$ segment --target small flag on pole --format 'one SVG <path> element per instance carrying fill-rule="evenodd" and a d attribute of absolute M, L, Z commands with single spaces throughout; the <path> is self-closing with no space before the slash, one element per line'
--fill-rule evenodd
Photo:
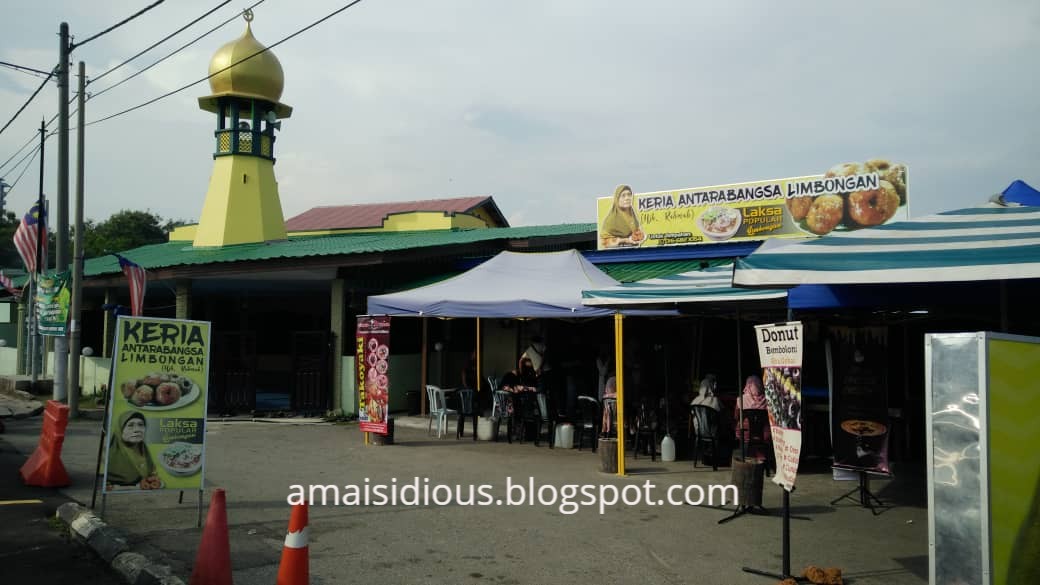
<path fill-rule="evenodd" d="M 11 294 L 16 297 L 20 297 L 22 292 L 21 289 L 16 288 L 13 284 L 12 280 L 8 276 L 4 275 L 2 271 L 0 271 L 0 285 L 5 289 Z"/>
<path fill-rule="evenodd" d="M 146 288 L 146 270 L 123 256 L 118 254 L 114 254 L 119 260 L 120 266 L 129 283 L 132 316 L 141 316 L 143 312 L 143 305 Z"/>
<path fill-rule="evenodd" d="M 37 272 L 37 242 L 42 240 L 42 249 L 39 257 L 46 258 L 47 243 L 46 222 L 46 212 L 40 210 L 38 202 L 32 206 L 29 212 L 24 215 L 14 235 L 14 243 L 29 273 Z"/>

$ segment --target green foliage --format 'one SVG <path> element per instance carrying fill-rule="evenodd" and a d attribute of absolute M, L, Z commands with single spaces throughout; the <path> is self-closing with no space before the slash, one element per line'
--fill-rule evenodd
<path fill-rule="evenodd" d="M 84 225 L 84 254 L 86 258 L 98 257 L 113 252 L 120 252 L 145 245 L 167 242 L 170 231 L 188 223 L 182 220 L 166 220 L 156 214 L 146 211 L 123 210 L 102 221 L 87 220 Z M 13 242 L 13 236 L 22 218 L 13 212 L 7 212 L 0 217 L 0 267 L 20 269 L 24 270 L 24 266 Z M 54 265 L 55 231 L 49 230 L 49 265 Z M 68 240 L 70 261 L 73 251 L 73 230 L 70 228 L 70 236 Z"/>
<path fill-rule="evenodd" d="M 112 215 L 109 219 L 102 222 L 87 221 L 84 226 L 84 254 L 86 258 L 101 256 L 108 253 L 123 251 L 146 245 L 166 242 L 170 231 L 186 222 L 179 220 L 165 220 L 156 214 L 144 211 L 123 210 Z"/>

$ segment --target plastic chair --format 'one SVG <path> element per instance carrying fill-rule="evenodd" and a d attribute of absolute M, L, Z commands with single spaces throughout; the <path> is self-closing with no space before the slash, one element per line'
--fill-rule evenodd
<path fill-rule="evenodd" d="M 548 435 L 549 448 L 554 448 L 554 425 L 553 418 L 550 417 L 545 393 L 535 393 L 533 402 L 528 396 L 527 405 L 523 418 L 524 424 L 524 439 L 526 439 L 527 423 L 533 423 L 535 428 L 534 441 L 535 446 L 539 447 L 542 427 L 544 426 Z"/>
<path fill-rule="evenodd" d="M 633 445 L 633 458 L 637 460 L 639 451 L 640 439 L 649 440 L 648 444 L 652 461 L 656 461 L 657 429 L 657 422 L 653 412 L 646 404 L 641 404 L 639 410 L 635 423 L 635 439 Z"/>
<path fill-rule="evenodd" d="M 465 419 L 471 416 L 473 427 L 473 440 L 477 441 L 477 413 L 474 404 L 474 397 L 475 391 L 470 388 L 460 388 L 455 393 L 458 400 L 458 417 L 456 440 L 460 439 L 464 434 Z"/>
<path fill-rule="evenodd" d="M 597 448 L 602 416 L 599 403 L 596 399 L 589 396 L 578 396 L 578 404 L 579 418 L 576 430 L 578 435 L 577 446 L 579 451 L 582 449 L 584 437 L 589 434 L 591 440 L 592 450 L 595 454 Z"/>
<path fill-rule="evenodd" d="M 760 449 L 764 452 L 766 459 L 766 473 L 775 472 L 774 452 L 767 432 L 770 428 L 767 411 L 763 409 L 744 409 L 743 414 L 743 423 L 741 427 L 747 453 L 751 454 L 753 449 Z"/>
<path fill-rule="evenodd" d="M 691 405 L 691 415 L 693 419 L 692 431 L 694 468 L 696 468 L 703 448 L 707 445 L 711 445 L 712 465 L 714 471 L 718 470 L 718 451 L 717 447 L 720 442 L 718 418 L 719 412 L 707 406 L 702 404 Z"/>
<path fill-rule="evenodd" d="M 437 419 L 437 434 L 438 438 L 442 437 L 446 429 L 448 415 L 459 415 L 458 411 L 447 407 L 446 400 L 446 396 L 444 390 L 434 385 L 426 385 L 427 392 L 430 409 L 429 410 L 429 415 L 428 434 L 431 434 L 433 421 Z"/>

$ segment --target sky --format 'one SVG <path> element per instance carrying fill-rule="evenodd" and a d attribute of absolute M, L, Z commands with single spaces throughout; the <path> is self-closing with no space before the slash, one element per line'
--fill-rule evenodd
<path fill-rule="evenodd" d="M 317 206 L 491 195 L 513 226 L 596 221 L 596 200 L 626 182 L 638 193 L 818 174 L 839 163 L 886 157 L 909 167 L 909 215 L 913 217 L 980 204 L 1018 178 L 1040 188 L 1040 33 L 1040 3 L 1030 0 L 841 3 L 829 1 L 804 2 L 551 0 L 365 0 L 273 49 L 285 72 L 283 102 L 295 108 L 277 136 L 275 173 L 286 219 Z M 216 116 L 198 109 L 197 98 L 211 93 L 205 81 L 158 102 L 86 128 L 84 216 L 100 221 L 123 209 L 148 210 L 166 219 L 198 220 L 212 168 Z M 67 22 L 75 41 L 83 41 L 153 2 L 119 0 L 17 2 L 0 0 L 0 13 L 12 15 L 0 36 L 0 60 L 47 71 L 57 63 L 59 23 Z M 88 124 L 206 77 L 211 56 L 245 29 L 238 18 L 135 78 L 86 102 Z M 220 3 L 168 0 L 138 18 L 73 50 L 72 61 L 83 61 L 90 81 Z M 268 47 L 346 4 L 348 0 L 265 0 L 254 9 L 253 35 Z M 96 95 L 240 12 L 256 0 L 227 4 L 177 36 L 87 86 Z M 58 88 L 51 82 L 0 137 L 0 164 L 31 140 L 41 121 L 58 113 Z M 15 165 L 28 149 L 0 169 L 11 189 L 6 208 L 22 215 L 39 192 L 38 160 Z M 6 122 L 42 82 L 39 78 L 0 66 L 0 123 Z M 46 141 L 44 192 L 57 196 L 57 136 Z M 74 130 L 69 161 L 76 161 Z M 69 194 L 77 188 L 73 166 Z"/>

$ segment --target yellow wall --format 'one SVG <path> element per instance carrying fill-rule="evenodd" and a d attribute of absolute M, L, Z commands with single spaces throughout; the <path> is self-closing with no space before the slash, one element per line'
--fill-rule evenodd
<path fill-rule="evenodd" d="M 411 212 L 390 215 L 384 222 L 382 227 L 373 227 L 301 231 L 288 232 L 295 236 L 326 235 L 348 233 L 362 233 L 396 231 L 412 231 L 456 229 L 483 229 L 490 226 L 484 220 L 472 215 L 459 213 L 452 216 L 447 216 L 442 212 Z"/>
<path fill-rule="evenodd" d="M 277 240 L 284 240 L 286 236 L 284 220 L 273 169 L 273 161 L 253 156 L 230 155 L 216 158 L 208 190 L 193 245 L 197 247 L 219 246 Z"/>
<path fill-rule="evenodd" d="M 480 206 L 470 214 L 458 213 L 454 215 L 446 215 L 442 212 L 413 212 L 394 214 L 385 219 L 383 226 L 358 228 L 294 231 L 287 233 L 294 236 L 313 236 L 352 233 L 358 233 L 460 229 L 482 229 L 490 227 L 500 227 L 489 212 Z M 178 227 L 169 234 L 169 241 L 195 241 L 199 232 L 199 224 Z M 218 186 L 230 183 L 230 177 L 237 173 L 241 184 L 241 171 L 234 169 L 222 170 Z M 211 181 L 210 190 L 214 189 L 214 182 L 217 178 L 217 169 L 215 164 L 214 177 Z M 203 217 L 206 218 L 207 208 L 204 206 Z M 233 157 L 220 157 L 217 162 Z M 274 184 L 272 169 L 270 181 Z M 275 183 L 274 191 L 277 198 L 277 187 Z M 267 240 L 285 238 L 284 234 L 281 238 L 267 238 Z M 211 196 L 207 194 L 207 206 Z M 199 244 L 195 245 L 222 245 L 220 244 Z"/>

